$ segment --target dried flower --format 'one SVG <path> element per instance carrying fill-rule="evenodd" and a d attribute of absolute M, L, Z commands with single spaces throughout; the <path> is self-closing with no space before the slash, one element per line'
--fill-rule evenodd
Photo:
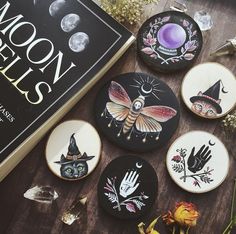
<path fill-rule="evenodd" d="M 130 24 L 134 24 L 140 20 L 144 5 L 155 2 L 159 1 L 157 0 L 134 0 L 130 1 L 124 0 L 99 0 L 101 7 L 109 14 L 118 21 L 121 22 L 129 22 Z"/>
<path fill-rule="evenodd" d="M 179 223 L 182 226 L 191 227 L 196 226 L 196 223 L 199 216 L 199 212 L 197 210 L 195 205 L 191 203 L 184 202 L 180 202 L 176 204 L 175 210 L 173 214 L 175 221 Z"/>
<path fill-rule="evenodd" d="M 224 119 L 222 122 L 224 130 L 225 130 L 225 132 L 229 137 L 235 134 L 236 134 L 236 109 L 232 114 L 228 114 Z"/>
<path fill-rule="evenodd" d="M 154 228 L 160 216 L 159 217 L 152 221 L 148 227 L 147 228 L 145 232 L 144 227 L 145 225 L 142 221 L 139 225 L 138 223 L 138 229 L 140 234 L 161 234 L 156 230 Z"/>
<path fill-rule="evenodd" d="M 168 211 L 168 213 L 162 216 L 163 221 L 167 224 L 165 225 L 173 225 L 173 233 L 175 233 L 176 227 L 176 225 L 178 225 L 180 229 L 180 234 L 184 234 L 184 227 L 187 228 L 186 234 L 187 234 L 189 229 L 194 226 L 196 225 L 198 217 L 199 217 L 199 213 L 197 210 L 195 205 L 191 203 L 183 202 L 179 202 L 178 204 L 177 202 L 173 213 L 172 211 Z"/>
<path fill-rule="evenodd" d="M 175 223 L 175 220 L 171 211 L 168 211 L 168 213 L 162 216 L 163 221 L 168 225 Z"/>

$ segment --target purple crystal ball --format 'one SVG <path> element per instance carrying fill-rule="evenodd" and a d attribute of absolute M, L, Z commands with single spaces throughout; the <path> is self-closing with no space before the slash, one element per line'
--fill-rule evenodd
<path fill-rule="evenodd" d="M 163 47 L 171 49 L 175 49 L 178 48 L 183 45 L 186 39 L 186 33 L 184 29 L 179 25 L 174 23 L 168 23 L 161 27 L 157 34 L 157 38 L 159 42 Z"/>

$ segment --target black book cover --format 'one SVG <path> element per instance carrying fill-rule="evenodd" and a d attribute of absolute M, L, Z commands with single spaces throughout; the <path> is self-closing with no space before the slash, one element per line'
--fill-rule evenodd
<path fill-rule="evenodd" d="M 0 118 L 0 132 L 1 136 L 0 147 L 0 163 L 45 122 L 51 116 L 66 103 L 69 99 L 75 95 L 108 63 L 113 59 L 115 55 L 128 40 L 132 37 L 131 33 L 109 16 L 94 3 L 88 0 L 19 0 L 21 1 L 12 0 L 4 1 L 0 2 Z"/>

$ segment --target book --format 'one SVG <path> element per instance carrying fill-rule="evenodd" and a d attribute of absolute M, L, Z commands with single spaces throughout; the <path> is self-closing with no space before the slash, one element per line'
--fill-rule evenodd
<path fill-rule="evenodd" d="M 117 22 L 92 1 L 88 0 L 23 0 L 19 1 L 11 0 L 3 0 L 0 4 L 0 122 L 1 139 L 0 144 L 0 181 L 8 174 L 39 141 L 49 129 L 61 119 L 79 100 L 88 91 L 123 54 L 135 39 L 133 35 L 124 27 Z"/>

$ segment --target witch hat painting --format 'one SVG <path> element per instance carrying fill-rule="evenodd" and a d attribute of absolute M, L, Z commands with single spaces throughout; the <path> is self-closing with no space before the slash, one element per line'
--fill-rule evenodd
<path fill-rule="evenodd" d="M 228 93 L 225 91 L 223 86 L 222 91 L 220 88 L 222 82 L 223 81 L 219 80 L 218 81 L 204 92 L 200 91 L 197 95 L 190 98 L 190 100 L 192 103 L 192 108 L 191 106 L 192 111 L 201 116 L 208 118 L 213 118 L 222 113 L 222 107 L 220 106 L 221 100 L 219 97 L 221 91 L 223 92 L 221 93 Z"/>
<path fill-rule="evenodd" d="M 75 133 L 73 133 L 70 138 L 70 140 L 66 157 L 62 153 L 60 161 L 58 161 L 54 162 L 61 165 L 60 172 L 62 177 L 68 179 L 78 179 L 87 175 L 88 171 L 88 166 L 87 161 L 92 159 L 96 156 L 88 156 L 86 152 L 84 152 L 82 156 L 81 152 L 80 152 L 76 142 L 75 137 L 74 138 Z"/>

